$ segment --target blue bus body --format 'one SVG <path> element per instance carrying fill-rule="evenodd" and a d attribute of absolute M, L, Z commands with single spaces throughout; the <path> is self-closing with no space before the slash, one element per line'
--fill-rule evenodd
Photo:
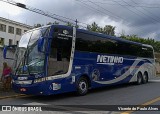
<path fill-rule="evenodd" d="M 85 85 L 87 89 L 100 87 L 105 86 L 114 85 L 132 82 L 137 82 L 139 74 L 141 77 L 141 84 L 145 77 L 147 82 L 150 79 L 155 76 L 155 67 L 154 52 L 152 47 L 148 45 L 133 42 L 129 41 L 119 38 L 102 34 L 91 32 L 85 30 L 77 29 L 70 27 L 59 25 L 52 25 L 48 26 L 49 30 L 47 36 L 39 36 L 36 43 L 34 42 L 37 46 L 34 51 L 43 45 L 42 48 L 45 47 L 44 49 L 39 49 L 43 52 L 38 51 L 34 54 L 39 53 L 39 55 L 44 54 L 43 62 L 34 63 L 22 64 L 26 62 L 19 62 L 19 64 L 12 74 L 13 79 L 12 83 L 12 87 L 15 92 L 24 94 L 41 95 L 49 95 L 62 93 L 67 92 L 77 91 L 78 87 L 85 91 Z M 130 53 L 131 49 L 126 49 L 125 45 L 129 46 L 133 44 L 134 49 L 145 49 L 143 50 L 147 52 L 143 56 L 128 55 L 135 53 L 136 55 L 138 50 L 134 50 Z M 44 40 L 41 45 L 37 43 L 40 37 Z M 26 50 L 30 50 L 23 53 L 31 52 L 32 48 L 27 48 L 30 46 L 26 46 Z M 87 86 L 83 81 L 79 82 L 82 77 L 87 81 Z M 50 57 L 52 49 L 56 50 L 52 57 Z M 68 42 L 68 44 L 60 45 L 61 42 Z M 26 57 L 24 53 L 24 58 L 29 58 L 30 54 Z M 64 48 L 71 50 L 67 52 Z M 123 52 L 126 50 L 130 50 L 125 53 Z M 59 40 L 53 41 L 54 38 Z M 53 42 L 56 46 L 52 46 Z M 43 63 L 43 67 L 39 67 Z M 63 56 L 67 56 L 66 58 L 61 57 Z M 121 48 L 117 46 L 122 45 Z M 96 39 L 100 38 L 101 41 Z M 91 41 L 88 37 L 91 37 Z M 60 43 L 54 43 L 59 41 Z M 108 42 L 108 47 L 106 46 Z M 71 47 L 66 47 L 69 45 Z M 136 48 L 134 46 L 138 46 Z M 59 49 L 63 48 L 63 50 Z M 64 54 L 60 53 L 64 52 Z M 147 55 L 152 54 L 149 56 Z M 36 73 L 33 72 L 36 71 Z"/>

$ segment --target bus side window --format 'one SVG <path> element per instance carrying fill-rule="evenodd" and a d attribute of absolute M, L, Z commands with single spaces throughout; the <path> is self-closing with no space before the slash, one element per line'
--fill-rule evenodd
<path fill-rule="evenodd" d="M 58 48 L 60 49 L 57 49 L 57 61 L 62 61 L 62 49 Z"/>
<path fill-rule="evenodd" d="M 70 30 L 71 35 L 65 36 L 64 34 L 63 36 L 63 30 L 60 30 L 59 28 L 58 33 L 53 34 L 53 38 L 51 42 L 50 54 L 49 58 L 48 71 L 48 75 L 51 76 L 59 75 L 67 73 L 69 69 L 70 58 L 71 54 L 72 44 L 72 39 L 71 34 L 72 35 L 71 31 Z M 67 36 L 69 36 L 71 37 L 69 37 Z"/>

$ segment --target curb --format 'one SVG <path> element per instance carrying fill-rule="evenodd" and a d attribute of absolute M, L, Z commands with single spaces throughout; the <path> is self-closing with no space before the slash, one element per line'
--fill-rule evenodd
<path fill-rule="evenodd" d="M 19 94 L 17 95 L 8 96 L 0 97 L 0 100 L 3 99 L 16 97 L 25 97 L 30 95 L 20 94 Z"/>

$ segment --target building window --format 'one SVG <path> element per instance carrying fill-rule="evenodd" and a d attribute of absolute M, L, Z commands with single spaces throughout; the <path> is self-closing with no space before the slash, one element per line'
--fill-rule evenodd
<path fill-rule="evenodd" d="M 8 32 L 9 33 L 14 34 L 14 27 L 10 26 L 9 25 Z"/>
<path fill-rule="evenodd" d="M 6 32 L 6 25 L 2 24 L 0 24 L 0 31 Z"/>
<path fill-rule="evenodd" d="M 24 33 L 28 31 L 26 30 L 24 30 Z"/>
<path fill-rule="evenodd" d="M 21 35 L 21 29 L 20 28 L 16 28 L 16 33 L 17 35 Z"/>
<path fill-rule="evenodd" d="M 13 40 L 11 39 L 9 39 L 9 45 L 12 45 L 13 44 Z"/>
<path fill-rule="evenodd" d="M 19 43 L 19 41 L 16 41 L 16 45 L 20 44 Z"/>
<path fill-rule="evenodd" d="M 4 44 L 4 38 L 0 38 L 0 45 L 3 46 Z"/>

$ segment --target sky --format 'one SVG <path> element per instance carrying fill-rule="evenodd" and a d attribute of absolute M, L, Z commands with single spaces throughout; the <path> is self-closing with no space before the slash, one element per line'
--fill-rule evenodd
<path fill-rule="evenodd" d="M 25 4 L 30 7 L 39 9 L 49 13 L 55 14 L 75 20 L 77 19 L 79 22 L 86 23 L 82 25 L 86 27 L 86 24 L 91 24 L 95 21 L 99 26 L 103 27 L 106 25 L 111 25 L 116 27 L 115 32 L 116 30 L 116 35 L 119 36 L 122 34 L 129 35 L 136 35 L 140 37 L 147 38 L 152 38 L 160 41 L 160 1 L 158 0 L 14 0 L 15 2 L 19 2 Z M 43 16 L 21 8 L 5 3 L 0 0 L 0 16 L 9 19 L 16 21 L 33 26 L 33 25 L 38 23 L 46 25 L 49 22 L 54 22 L 55 20 L 51 18 Z M 63 24 L 65 23 L 61 23 L 59 24 Z"/>

